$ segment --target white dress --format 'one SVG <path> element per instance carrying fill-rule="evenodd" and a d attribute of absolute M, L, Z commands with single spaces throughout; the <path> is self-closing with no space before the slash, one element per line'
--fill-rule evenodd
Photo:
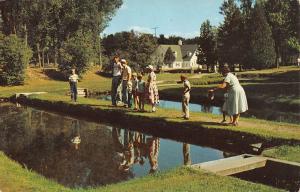
<path fill-rule="evenodd" d="M 226 111 L 228 115 L 234 115 L 242 113 L 248 110 L 248 107 L 246 95 L 236 76 L 231 73 L 228 73 L 224 80 L 224 82 L 228 83 L 230 87 L 229 86 L 228 95 L 227 106 Z"/>

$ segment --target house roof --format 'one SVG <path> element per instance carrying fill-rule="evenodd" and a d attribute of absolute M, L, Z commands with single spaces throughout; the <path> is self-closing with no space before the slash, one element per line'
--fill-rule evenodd
<path fill-rule="evenodd" d="M 182 55 L 183 61 L 190 61 L 196 50 L 197 50 L 198 46 L 197 44 L 193 44 L 189 45 L 182 45 L 181 48 Z M 189 54 L 190 53 L 192 54 Z"/>
<path fill-rule="evenodd" d="M 175 61 L 183 61 L 182 58 L 181 50 L 179 45 L 159 45 L 155 52 L 156 52 L 155 54 L 159 56 L 159 57 L 163 62 L 165 55 L 165 54 L 168 48 L 170 47 L 173 52 L 175 51 L 177 55 Z"/>
<path fill-rule="evenodd" d="M 159 60 L 162 61 L 164 60 L 165 54 L 168 48 L 170 47 L 173 52 L 175 51 L 177 55 L 175 61 L 190 61 L 193 55 L 197 49 L 198 47 L 198 45 L 194 44 L 190 45 L 159 45 L 155 51 L 153 55 L 153 57 L 158 57 Z M 189 55 L 188 53 L 190 52 L 191 54 Z"/>

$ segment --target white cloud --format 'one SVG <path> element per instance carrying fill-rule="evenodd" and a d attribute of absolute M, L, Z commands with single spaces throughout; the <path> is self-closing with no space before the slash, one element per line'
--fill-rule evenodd
<path fill-rule="evenodd" d="M 151 33 L 152 34 L 153 33 L 153 29 L 147 27 L 137 26 L 132 26 L 128 28 L 129 32 L 131 30 L 142 33 Z"/>
<path fill-rule="evenodd" d="M 190 32 L 173 32 L 169 34 L 164 35 L 167 37 L 168 37 L 173 35 L 178 36 L 185 38 L 193 38 L 197 36 L 199 36 L 200 32 L 198 31 L 194 31 Z"/>

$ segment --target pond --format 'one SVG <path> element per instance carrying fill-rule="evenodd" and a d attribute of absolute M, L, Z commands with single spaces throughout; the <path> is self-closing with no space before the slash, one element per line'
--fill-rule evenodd
<path fill-rule="evenodd" d="M 66 186 L 74 188 L 81 187 L 93 187 L 123 181 L 137 177 L 143 176 L 153 172 L 165 170 L 185 164 L 197 163 L 220 159 L 231 154 L 211 148 L 199 146 L 161 138 L 101 123 L 94 123 L 29 107 L 16 105 L 9 103 L 0 103 L 0 148 L 6 155 L 15 160 L 25 167 Z"/>
<path fill-rule="evenodd" d="M 300 122 L 300 113 L 286 112 L 278 110 L 277 106 L 265 108 L 260 108 L 260 106 L 249 106 L 249 110 L 245 113 L 242 114 L 243 117 L 248 117 L 268 120 L 281 122 L 294 123 L 299 124 Z M 218 115 L 220 115 L 220 121 L 222 120 L 221 113 L 222 115 L 221 107 L 219 107 L 211 105 L 198 104 L 194 103 L 190 103 L 189 107 L 191 112 L 199 112 L 210 113 Z M 159 107 L 164 108 L 170 109 L 181 110 L 182 106 L 181 102 L 175 101 L 164 100 L 160 100 Z M 109 100 L 111 99 L 109 95 L 103 95 L 98 98 L 105 100 Z"/>

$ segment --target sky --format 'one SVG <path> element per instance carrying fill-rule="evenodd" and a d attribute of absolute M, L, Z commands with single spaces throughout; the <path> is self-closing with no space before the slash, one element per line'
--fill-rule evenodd
<path fill-rule="evenodd" d="M 219 8 L 224 0 L 123 0 L 123 4 L 119 10 L 117 10 L 116 14 L 110 22 L 108 27 L 104 30 L 103 34 L 113 34 L 117 32 L 134 30 L 139 32 L 155 34 L 153 28 L 157 27 L 157 36 L 162 33 L 166 36 L 174 35 L 189 38 L 199 36 L 201 23 L 208 19 L 209 19 L 212 25 L 218 26 L 223 20 L 223 16 L 219 12 Z"/>

